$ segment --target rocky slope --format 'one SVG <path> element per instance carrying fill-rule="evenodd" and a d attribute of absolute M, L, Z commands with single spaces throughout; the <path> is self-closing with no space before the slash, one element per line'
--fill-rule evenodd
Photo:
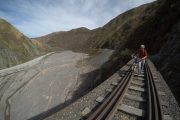
<path fill-rule="evenodd" d="M 6 21 L 2 19 L 0 19 L 0 69 L 16 65 L 17 64 L 22 63 L 33 58 L 39 54 L 40 54 L 39 49 L 38 47 L 33 44 L 30 40 L 30 39 L 25 36 L 9 23 Z"/>
<path fill-rule="evenodd" d="M 37 46 L 38 50 L 41 52 L 46 52 L 44 53 L 49 52 L 51 51 L 51 48 L 45 44 L 37 40 L 33 39 L 31 39 L 33 44 L 36 46 Z"/>
<path fill-rule="evenodd" d="M 38 38 L 35 38 L 35 39 L 48 46 L 50 49 L 58 51 L 61 50 L 67 50 L 80 51 L 84 51 L 84 46 L 86 45 L 87 41 L 87 40 L 90 36 L 92 32 L 92 31 L 86 28 L 82 28 L 84 27 L 80 28 L 79 28 L 68 31 L 64 31 L 52 33 Z"/>
<path fill-rule="evenodd" d="M 173 92 L 176 98 L 180 105 L 180 90 L 179 92 L 180 84 L 179 80 L 180 78 L 180 71 L 179 67 L 180 61 L 179 57 L 180 51 L 180 44 L 179 40 L 180 30 L 179 31 L 180 25 L 179 26 L 180 20 L 180 11 L 179 4 L 180 6 L 180 1 L 176 0 L 162 0 L 162 1 L 154 3 L 157 7 L 156 9 L 148 10 L 150 11 L 145 20 L 142 20 L 140 25 L 135 29 L 131 32 L 129 36 L 126 36 L 126 38 L 125 43 L 124 41 L 122 46 L 122 44 L 118 45 L 117 51 L 113 56 L 118 58 L 122 56 L 118 54 L 120 54 L 126 47 L 131 52 L 135 51 L 139 45 L 140 44 L 145 44 L 147 47 L 150 56 L 155 63 L 159 70 L 162 74 Z M 114 39 L 118 40 L 118 36 Z"/>
<path fill-rule="evenodd" d="M 91 37 L 89 41 L 91 41 L 92 44 L 90 45 L 93 47 L 114 48 L 121 47 L 126 41 L 129 36 L 133 33 L 136 28 L 143 24 L 143 23 L 154 11 L 158 6 L 155 2 L 154 3 L 146 4 L 136 8 L 130 10 L 126 12 L 121 14 L 112 20 L 101 28 L 99 28 L 95 34 Z"/>
<path fill-rule="evenodd" d="M 123 64 L 123 62 L 130 59 L 130 55 L 138 48 L 140 44 L 145 44 L 147 49 L 149 53 L 150 58 L 154 61 L 159 70 L 163 75 L 165 79 L 175 96 L 180 105 L 180 81 L 179 83 L 180 75 L 180 71 L 179 67 L 180 63 L 180 16 L 180 1 L 176 0 L 162 0 L 147 4 L 131 10 L 124 13 L 112 20 L 106 25 L 99 29 L 99 32 L 96 32 L 93 37 L 89 40 L 91 43 L 92 47 L 99 48 L 97 47 L 106 48 L 112 48 L 116 50 L 112 58 L 108 63 L 112 71 L 118 65 Z"/>
<path fill-rule="evenodd" d="M 179 42 L 180 36 L 180 11 L 179 4 L 180 6 L 180 1 L 176 0 L 164 0 L 156 2 L 146 5 L 144 11 L 140 12 L 140 17 L 135 17 L 134 21 L 138 20 L 138 24 L 133 24 L 127 29 L 123 27 L 118 30 L 117 32 L 113 33 L 109 39 L 101 39 L 101 44 L 95 44 L 104 47 L 113 48 L 117 49 L 115 53 L 112 57 L 111 61 L 108 62 L 112 64 L 122 60 L 124 58 L 129 60 L 128 56 L 132 53 L 138 48 L 140 44 L 145 44 L 149 53 L 150 58 L 154 61 L 159 70 L 163 75 L 166 81 L 173 92 L 180 105 L 180 90 L 179 92 L 180 84 L 179 80 L 180 78 L 180 71 L 179 67 L 180 61 L 180 40 Z M 122 31 L 127 32 L 127 34 L 122 34 Z M 126 19 L 125 23 L 129 22 Z M 134 13 L 132 10 L 130 13 Z M 124 54 L 127 57 L 123 57 Z"/>
<path fill-rule="evenodd" d="M 156 64 L 159 68 L 159 69 L 166 79 L 166 81 L 170 87 L 172 91 L 177 99 L 180 105 L 180 102 L 180 67 L 180 19 L 171 29 L 169 33 L 167 35 L 166 33 L 166 38 L 167 42 L 162 46 L 162 48 L 156 56 L 155 54 L 152 58 Z"/>

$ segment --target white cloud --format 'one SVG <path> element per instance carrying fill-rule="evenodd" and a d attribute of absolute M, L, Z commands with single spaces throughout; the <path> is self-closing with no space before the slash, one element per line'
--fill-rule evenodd
<path fill-rule="evenodd" d="M 5 11 L 1 11 L 1 8 L 0 11 L 0 15 L 9 21 L 19 29 L 26 35 L 30 37 L 35 37 L 47 34 L 52 32 L 59 31 L 68 30 L 79 27 L 86 27 L 90 29 L 95 29 L 93 28 L 99 27 L 103 25 L 116 16 L 121 13 L 129 9 L 145 3 L 153 1 L 154 0 L 38 0 L 40 1 L 34 0 L 15 0 L 15 2 L 9 2 L 8 0 L 8 4 L 7 9 L 9 9 L 13 11 L 13 15 Z"/>

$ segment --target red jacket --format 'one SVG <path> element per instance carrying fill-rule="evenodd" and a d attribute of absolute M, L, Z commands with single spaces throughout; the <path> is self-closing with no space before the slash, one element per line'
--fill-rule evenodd
<path fill-rule="evenodd" d="M 138 58 L 142 58 L 147 57 L 147 53 L 146 49 L 139 49 L 136 53 L 136 54 Z"/>

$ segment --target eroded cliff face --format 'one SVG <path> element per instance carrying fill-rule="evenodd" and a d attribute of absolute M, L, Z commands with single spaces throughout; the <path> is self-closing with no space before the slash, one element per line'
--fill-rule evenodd
<path fill-rule="evenodd" d="M 0 69 L 1 69 L 12 66 L 22 63 L 31 59 L 40 54 L 38 47 L 33 44 L 30 39 L 25 36 L 15 28 L 9 23 L 6 21 L 2 19 L 0 19 Z"/>
<path fill-rule="evenodd" d="M 142 21 L 142 24 L 137 27 L 134 31 L 130 33 L 123 45 L 119 45 L 119 46 L 114 55 L 114 57 L 118 57 L 117 56 L 121 57 L 120 53 L 125 50 L 125 48 L 130 50 L 128 51 L 133 51 L 137 49 L 137 46 L 138 48 L 140 44 L 145 44 L 149 53 L 150 58 L 153 60 L 166 81 L 174 94 L 176 98 L 180 105 L 180 80 L 179 82 L 180 76 L 180 24 L 180 1 L 176 0 L 163 0 L 159 2 L 154 3 L 158 6 L 149 16 L 147 16 L 145 21 Z"/>
<path fill-rule="evenodd" d="M 163 75 L 166 81 L 170 87 L 180 105 L 180 20 L 177 21 L 179 22 L 175 24 L 170 31 L 169 34 L 166 35 L 167 42 L 162 46 L 162 48 L 159 53 L 153 56 L 152 59 L 156 64 L 159 69 L 159 70 Z"/>

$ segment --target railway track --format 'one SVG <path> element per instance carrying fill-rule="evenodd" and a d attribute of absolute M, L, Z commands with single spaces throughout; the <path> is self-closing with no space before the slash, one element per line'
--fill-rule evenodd
<path fill-rule="evenodd" d="M 152 74 L 153 74 L 148 64 L 146 62 L 143 74 L 141 75 L 135 74 L 136 70 L 132 64 L 129 69 L 124 76 L 113 90 L 109 96 L 87 117 L 87 120 L 114 120 L 118 119 L 127 120 L 163 120 L 161 106 L 157 90 L 155 85 L 155 81 Z"/>

